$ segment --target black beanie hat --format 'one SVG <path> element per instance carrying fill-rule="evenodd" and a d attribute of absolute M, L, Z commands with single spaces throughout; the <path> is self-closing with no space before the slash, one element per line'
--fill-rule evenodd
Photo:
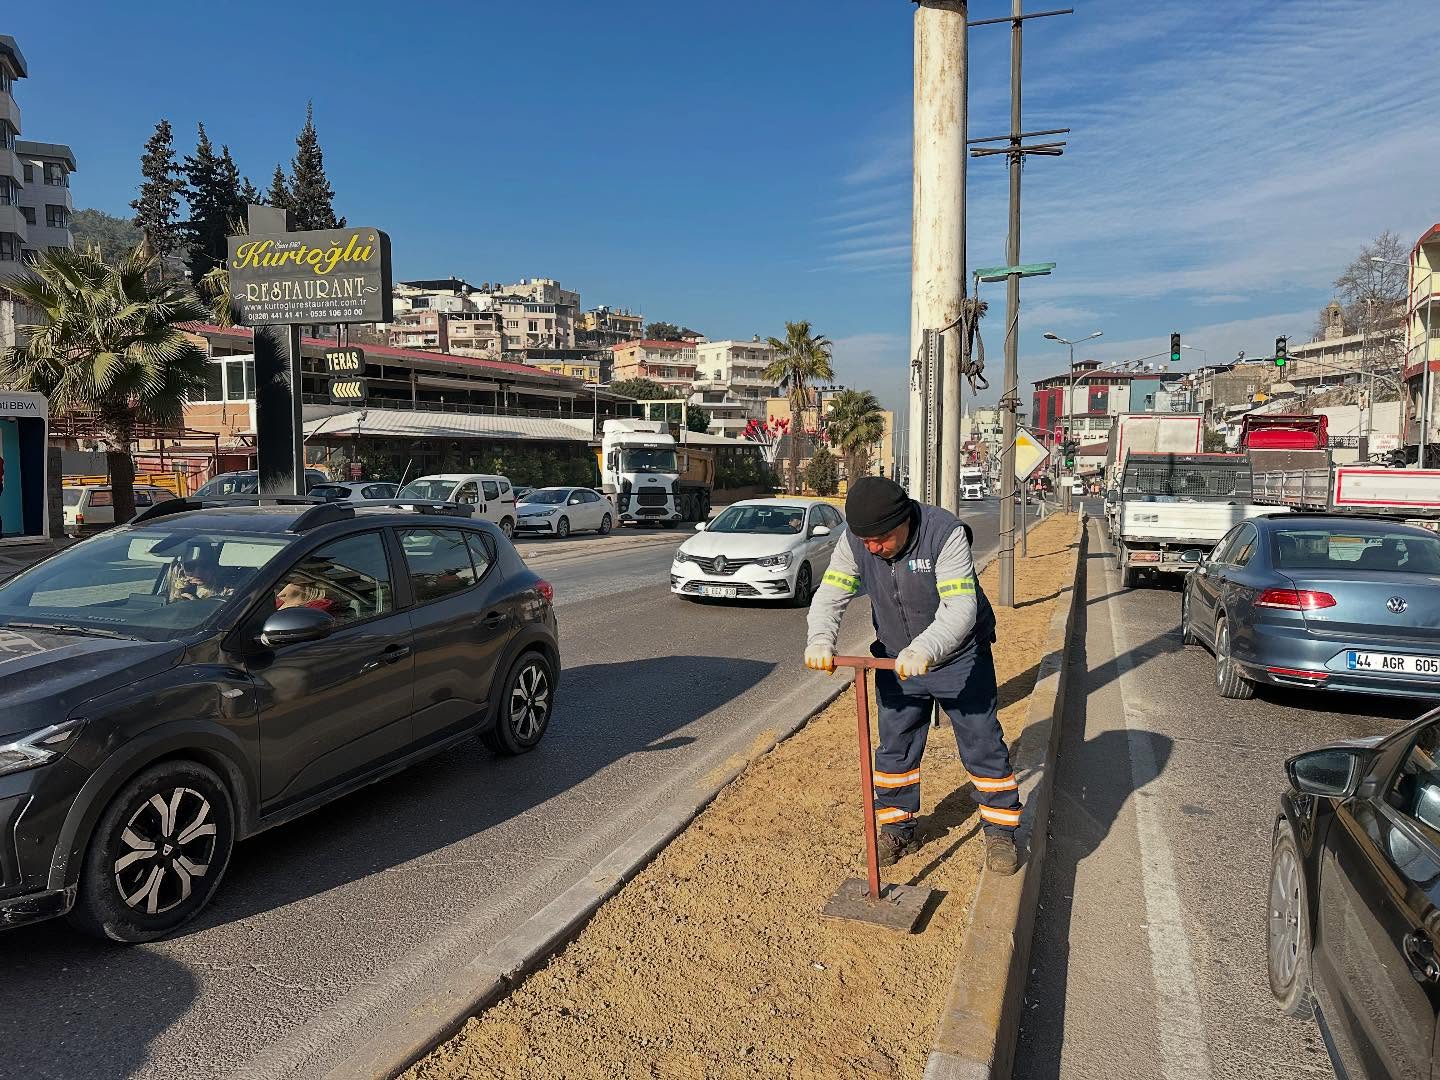
<path fill-rule="evenodd" d="M 847 526 L 854 535 L 864 538 L 881 536 L 895 529 L 907 520 L 914 504 L 902 487 L 894 481 L 882 476 L 871 475 L 860 478 L 850 486 L 845 505 Z"/>

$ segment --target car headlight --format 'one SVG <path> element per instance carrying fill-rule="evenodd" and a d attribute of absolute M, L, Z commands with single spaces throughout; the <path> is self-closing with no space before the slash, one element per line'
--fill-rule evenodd
<path fill-rule="evenodd" d="M 788 567 L 791 562 L 791 555 L 788 551 L 780 554 L 767 557 L 762 557 L 757 560 L 757 565 L 764 567 Z"/>
<path fill-rule="evenodd" d="M 0 745 L 0 776 L 24 771 L 48 764 L 62 757 L 76 740 L 84 723 L 84 719 L 76 719 L 42 729 Z"/>
<path fill-rule="evenodd" d="M 677 551 L 674 557 L 674 563 L 688 563 L 694 561 L 690 555 L 682 551 Z"/>

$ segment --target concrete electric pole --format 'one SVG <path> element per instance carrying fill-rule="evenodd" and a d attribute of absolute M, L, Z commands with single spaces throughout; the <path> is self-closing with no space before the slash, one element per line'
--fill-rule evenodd
<path fill-rule="evenodd" d="M 966 281 L 965 216 L 968 44 L 966 0 L 915 0 L 914 65 L 911 356 L 912 360 L 909 408 L 909 490 L 912 497 L 936 503 L 953 512 L 959 508 L 961 348 L 958 328 Z"/>

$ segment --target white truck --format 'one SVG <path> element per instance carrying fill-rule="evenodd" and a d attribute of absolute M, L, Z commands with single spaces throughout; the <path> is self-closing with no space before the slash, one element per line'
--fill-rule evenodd
<path fill-rule="evenodd" d="M 1251 492 L 1251 469 L 1248 457 L 1232 454 L 1131 454 L 1126 457 L 1118 486 L 1112 533 L 1124 585 L 1133 587 L 1144 572 L 1187 573 L 1195 564 L 1181 560 L 1187 550 L 1209 551 L 1241 520 L 1283 510 L 1280 506 L 1256 504 Z"/>
<path fill-rule="evenodd" d="M 1116 537 L 1117 520 L 1122 472 L 1127 457 L 1130 453 L 1187 455 L 1201 453 L 1203 441 L 1203 417 L 1199 414 L 1151 413 L 1122 413 L 1117 416 L 1111 429 L 1102 486 L 1104 492 L 1107 528 L 1113 541 Z"/>
<path fill-rule="evenodd" d="M 1275 508 L 1284 507 L 1296 512 L 1347 513 L 1395 517 L 1440 532 L 1440 470 L 1394 469 L 1371 466 L 1331 466 L 1327 467 L 1255 471 L 1253 479 L 1254 501 Z"/>
<path fill-rule="evenodd" d="M 979 500 L 985 498 L 989 488 L 987 475 L 984 469 L 971 467 L 962 467 L 959 478 L 962 500 Z"/>
<path fill-rule="evenodd" d="M 602 490 L 614 503 L 622 525 L 658 524 L 671 529 L 682 521 L 703 521 L 709 517 L 715 473 L 715 455 L 697 447 L 678 444 L 665 423 L 635 419 L 612 419 L 604 421 L 600 459 Z"/>

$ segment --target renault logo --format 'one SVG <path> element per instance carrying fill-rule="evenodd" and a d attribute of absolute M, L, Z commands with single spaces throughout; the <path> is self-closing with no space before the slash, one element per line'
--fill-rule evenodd
<path fill-rule="evenodd" d="M 1393 614 L 1400 614 L 1406 611 L 1408 607 L 1408 602 L 1402 596 L 1393 596 L 1387 600 L 1386 605 L 1387 609 Z"/>
<path fill-rule="evenodd" d="M 718 556 L 713 563 L 713 572 L 720 574 L 725 573 L 728 565 L 726 559 L 722 556 Z"/>

